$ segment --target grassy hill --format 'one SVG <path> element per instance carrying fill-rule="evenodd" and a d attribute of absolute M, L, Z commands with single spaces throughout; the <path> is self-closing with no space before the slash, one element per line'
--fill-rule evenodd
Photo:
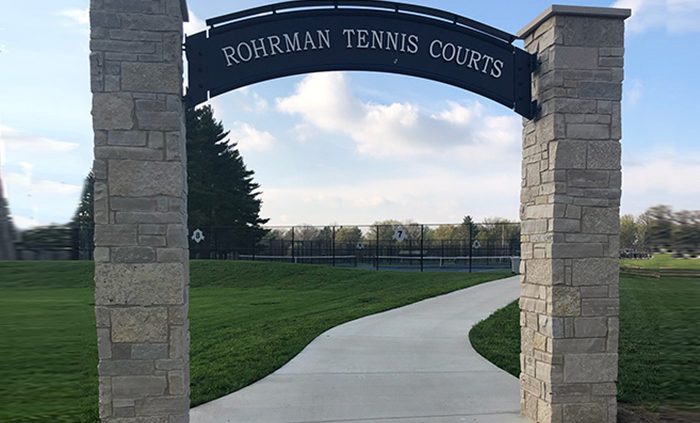
<path fill-rule="evenodd" d="M 260 379 L 283 365 L 322 332 L 343 322 L 509 275 L 505 273 L 436 273 L 382 272 L 303 265 L 217 261 L 193 261 L 191 265 L 190 303 L 192 404 L 196 405 L 232 392 Z M 0 262 L 0 413 L 0 422 L 97 422 L 97 358 L 94 313 L 93 271 L 91 262 Z"/>

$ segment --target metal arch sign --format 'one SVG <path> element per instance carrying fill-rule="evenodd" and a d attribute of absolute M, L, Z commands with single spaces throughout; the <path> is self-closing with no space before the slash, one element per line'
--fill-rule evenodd
<path fill-rule="evenodd" d="M 514 36 L 470 19 L 432 8 L 382 1 L 292 1 L 265 6 L 207 20 L 208 30 L 186 37 L 185 47 L 188 60 L 188 89 L 185 99 L 188 106 L 194 106 L 225 92 L 256 83 L 281 77 L 321 71 L 351 71 L 355 70 L 385 72 L 414 76 L 445 83 L 477 93 L 504 105 L 527 118 L 534 118 L 536 109 L 531 97 L 531 77 L 535 62 L 534 56 L 512 45 Z"/>

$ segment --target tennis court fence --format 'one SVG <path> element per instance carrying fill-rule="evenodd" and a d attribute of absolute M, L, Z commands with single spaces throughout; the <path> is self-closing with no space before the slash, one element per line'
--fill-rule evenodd
<path fill-rule="evenodd" d="M 520 224 L 503 222 L 487 223 L 438 224 L 396 223 L 386 224 L 268 227 L 260 229 L 228 227 L 200 227 L 190 228 L 190 258 L 196 259 L 241 260 L 310 264 L 383 270 L 432 271 L 481 271 L 497 269 L 517 269 L 513 263 L 520 258 Z"/>

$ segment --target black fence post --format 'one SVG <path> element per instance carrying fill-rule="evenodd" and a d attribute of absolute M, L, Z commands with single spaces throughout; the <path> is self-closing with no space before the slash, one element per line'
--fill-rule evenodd
<path fill-rule="evenodd" d="M 75 224 L 71 226 L 71 250 L 72 260 L 80 260 L 80 229 L 79 224 Z"/>
<path fill-rule="evenodd" d="M 468 243 L 469 243 L 468 247 L 469 257 L 469 273 L 473 272 L 472 271 L 472 257 L 473 253 L 472 249 L 473 247 L 472 230 L 472 226 L 470 221 L 469 228 L 469 239 Z"/>
<path fill-rule="evenodd" d="M 296 227 L 292 226 L 291 231 L 291 247 L 292 259 L 292 263 L 296 263 L 295 246 L 295 228 Z"/>
<path fill-rule="evenodd" d="M 379 225 L 376 225 L 376 235 L 375 254 L 375 266 L 376 270 L 379 270 Z"/>
<path fill-rule="evenodd" d="M 421 229 L 420 250 L 420 267 L 422 273 L 424 270 L 424 225 L 421 225 Z"/>
<path fill-rule="evenodd" d="M 336 249 L 335 245 L 336 233 L 336 228 L 334 225 L 332 228 L 332 244 L 331 248 L 332 254 L 332 266 L 335 267 L 336 265 Z"/>

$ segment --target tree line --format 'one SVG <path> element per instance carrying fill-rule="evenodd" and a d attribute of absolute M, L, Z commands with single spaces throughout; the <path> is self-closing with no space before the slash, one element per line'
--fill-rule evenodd
<path fill-rule="evenodd" d="M 678 257 L 695 257 L 700 251 L 700 210 L 690 211 L 686 210 L 674 211 L 669 205 L 659 205 L 648 208 L 644 213 L 637 216 L 629 214 L 620 217 L 620 246 L 623 256 L 634 256 L 640 254 L 659 252 L 669 252 Z"/>
<path fill-rule="evenodd" d="M 355 245 L 359 243 L 373 244 L 378 240 L 383 243 L 398 241 L 395 237 L 397 229 L 401 228 L 406 232 L 405 239 L 415 242 L 423 240 L 423 242 L 446 241 L 463 243 L 477 241 L 483 244 L 489 243 L 502 246 L 519 243 L 520 237 L 519 223 L 502 218 L 486 218 L 483 223 L 475 223 L 471 216 L 465 216 L 460 224 L 422 225 L 412 221 L 387 220 L 379 221 L 365 227 L 354 226 L 327 225 L 322 227 L 302 224 L 297 226 L 282 229 L 278 228 L 272 229 L 264 236 L 263 241 L 278 241 L 331 242 L 334 238 L 337 245 Z"/>

